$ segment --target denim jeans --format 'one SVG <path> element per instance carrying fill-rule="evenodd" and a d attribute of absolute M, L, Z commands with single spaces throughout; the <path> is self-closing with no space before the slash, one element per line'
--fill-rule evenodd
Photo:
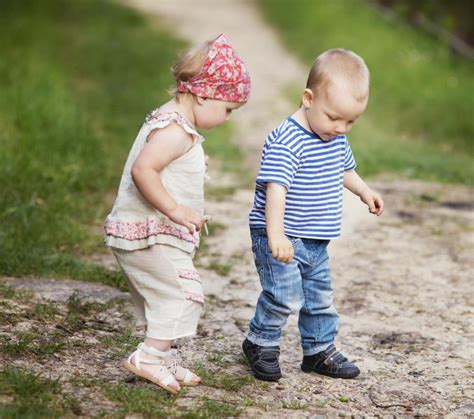
<path fill-rule="evenodd" d="M 299 313 L 298 323 L 304 355 L 312 355 L 324 350 L 333 342 L 338 330 L 339 316 L 333 305 L 333 295 L 327 250 L 328 240 L 304 239 L 287 236 L 294 248 L 295 253 L 292 261 L 288 264 L 276 260 L 271 254 L 265 229 L 251 229 L 252 248 L 256 267 L 261 281 L 262 291 L 258 300 L 255 314 L 249 325 L 248 339 L 255 344 L 262 346 L 279 346 L 280 342 L 282 329 L 291 313 Z"/>

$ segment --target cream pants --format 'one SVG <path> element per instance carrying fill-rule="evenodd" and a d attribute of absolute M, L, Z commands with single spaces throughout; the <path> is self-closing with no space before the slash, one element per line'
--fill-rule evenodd
<path fill-rule="evenodd" d="M 194 267 L 192 259 L 193 255 L 172 246 L 157 244 L 144 249 L 130 251 L 114 248 L 112 250 L 128 281 L 136 318 L 137 328 L 146 326 L 146 337 L 161 340 L 174 340 L 178 338 L 196 334 L 197 325 L 204 302 L 203 291 L 199 275 Z"/>

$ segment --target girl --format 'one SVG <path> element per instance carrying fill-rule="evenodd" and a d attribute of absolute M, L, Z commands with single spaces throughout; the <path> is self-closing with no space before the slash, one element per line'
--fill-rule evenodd
<path fill-rule="evenodd" d="M 177 83 L 174 93 L 174 98 L 148 115 L 132 147 L 124 169 L 117 197 L 112 211 L 107 218 L 105 228 L 105 242 L 110 247 L 128 280 L 138 326 L 146 329 L 146 337 L 125 363 L 125 368 L 176 394 L 181 387 L 198 385 L 201 381 L 199 377 L 180 365 L 176 357 L 176 350 L 170 349 L 175 339 L 195 334 L 204 298 L 199 275 L 193 265 L 193 257 L 199 245 L 199 231 L 207 220 L 204 214 L 204 199 L 203 184 L 206 173 L 206 162 L 201 143 L 205 140 L 197 130 L 216 127 L 226 121 L 232 112 L 247 101 L 250 90 L 250 78 L 245 65 L 224 34 L 188 52 L 172 68 Z"/>

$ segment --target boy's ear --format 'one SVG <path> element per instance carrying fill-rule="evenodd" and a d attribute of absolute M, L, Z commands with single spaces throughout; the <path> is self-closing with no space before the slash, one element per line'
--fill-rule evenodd
<path fill-rule="evenodd" d="M 311 89 L 307 88 L 303 91 L 302 100 L 303 105 L 305 108 L 309 108 L 312 104 L 314 101 L 314 95 Z"/>
<path fill-rule="evenodd" d="M 197 102 L 199 105 L 203 105 L 206 100 L 207 99 L 199 96 L 196 96 L 197 100 Z"/>

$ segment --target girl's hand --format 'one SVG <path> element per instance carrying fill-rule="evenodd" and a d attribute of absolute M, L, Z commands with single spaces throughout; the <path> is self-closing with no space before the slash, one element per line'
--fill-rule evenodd
<path fill-rule="evenodd" d="M 269 247 L 272 252 L 272 256 L 276 259 L 286 264 L 290 263 L 292 261 L 294 254 L 294 249 L 292 244 L 285 235 L 278 235 L 276 236 L 269 236 L 268 241 L 269 239 Z"/>
<path fill-rule="evenodd" d="M 180 205 L 177 205 L 174 209 L 168 212 L 167 216 L 174 222 L 178 224 L 182 225 L 187 228 L 192 235 L 195 231 L 199 231 L 206 219 L 194 210 L 188 207 Z"/>
<path fill-rule="evenodd" d="M 369 188 L 359 197 L 369 208 L 369 212 L 378 216 L 382 214 L 384 210 L 384 203 L 380 195 Z"/>

